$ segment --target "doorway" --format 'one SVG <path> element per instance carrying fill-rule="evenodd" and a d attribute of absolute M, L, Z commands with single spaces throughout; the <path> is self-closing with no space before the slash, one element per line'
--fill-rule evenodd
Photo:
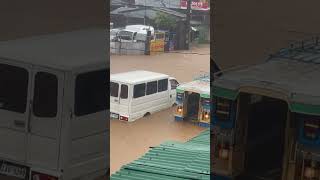
<path fill-rule="evenodd" d="M 192 92 L 188 95 L 187 106 L 187 119 L 192 120 L 196 120 L 198 119 L 199 107 L 200 95 L 201 94 Z"/>
<path fill-rule="evenodd" d="M 246 104 L 247 106 L 245 111 L 241 111 L 241 105 L 239 109 L 241 113 L 247 113 L 241 117 L 246 117 L 247 121 L 247 133 L 245 142 L 246 142 L 245 162 L 244 166 L 245 168 L 244 173 L 236 180 L 243 180 L 241 179 L 252 180 L 268 179 L 271 180 L 281 180 L 284 151 L 285 135 L 288 106 L 285 101 L 264 96 L 260 96 L 245 94 L 250 98 L 243 98 L 247 100 Z"/>

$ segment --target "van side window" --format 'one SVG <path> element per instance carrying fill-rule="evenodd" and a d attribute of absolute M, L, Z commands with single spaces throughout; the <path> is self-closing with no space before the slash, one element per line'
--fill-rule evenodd
<path fill-rule="evenodd" d="M 118 97 L 119 88 L 119 84 L 118 83 L 110 82 L 110 96 L 114 97 Z"/>
<path fill-rule="evenodd" d="M 144 96 L 145 96 L 146 90 L 146 84 L 144 83 L 142 84 L 138 84 L 134 86 L 134 98 L 138 98 Z"/>
<path fill-rule="evenodd" d="M 33 112 L 35 116 L 40 117 L 56 117 L 57 113 L 57 106 L 58 86 L 58 80 L 56 76 L 52 74 L 43 72 L 38 72 L 35 76 L 34 95 Z"/>
<path fill-rule="evenodd" d="M 121 89 L 120 98 L 123 99 L 127 99 L 128 97 L 128 86 L 126 85 L 121 85 Z"/>
<path fill-rule="evenodd" d="M 146 94 L 149 95 L 156 93 L 157 93 L 158 88 L 157 87 L 157 81 L 155 81 L 147 83 L 147 87 Z"/>
<path fill-rule="evenodd" d="M 172 79 L 170 80 L 171 88 L 172 90 L 176 89 L 179 84 L 176 80 Z"/>
<path fill-rule="evenodd" d="M 75 96 L 75 116 L 81 116 L 99 112 L 108 110 L 109 100 L 110 96 L 108 94 L 109 82 L 108 84 L 110 73 L 108 69 L 104 69 L 102 70 L 94 71 L 80 74 L 76 77 Z"/>
<path fill-rule="evenodd" d="M 168 79 L 162 79 L 164 80 L 159 80 L 158 83 L 158 92 L 160 92 L 168 90 Z"/>
<path fill-rule="evenodd" d="M 0 109 L 2 109 L 19 113 L 25 113 L 26 111 L 28 92 L 29 73 L 26 69 L 14 66 L 4 64 L 0 64 L 0 82 L 1 86 L 0 91 Z"/>

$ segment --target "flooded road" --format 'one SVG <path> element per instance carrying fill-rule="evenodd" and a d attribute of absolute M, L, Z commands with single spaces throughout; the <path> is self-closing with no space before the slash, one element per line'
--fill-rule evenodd
<path fill-rule="evenodd" d="M 132 56 L 127 56 L 123 55 L 121 56 L 115 55 L 111 55 L 110 60 L 110 69 L 111 73 L 116 73 L 129 71 L 136 70 L 145 70 L 157 72 L 167 74 L 172 76 L 176 78 L 180 82 L 187 82 L 192 80 L 194 76 L 198 75 L 202 72 L 210 72 L 210 59 L 209 52 L 210 54 L 210 49 L 209 45 L 199 45 L 198 47 L 194 47 L 189 51 L 182 51 L 171 53 L 165 53 L 156 55 L 144 56 L 146 55 Z"/>
<path fill-rule="evenodd" d="M 121 122 L 117 120 L 110 120 L 110 173 L 113 174 L 124 165 L 129 163 L 146 153 L 149 149 L 149 147 L 156 146 L 168 140 L 185 141 L 195 136 L 205 129 L 187 122 L 174 122 L 174 107 L 166 110 L 156 113 L 131 123 Z M 110 63 L 111 73 L 116 73 L 137 70 L 147 70 L 167 74 L 176 78 L 180 83 L 192 81 L 193 78 L 203 72 L 209 72 L 210 68 L 210 55 L 209 57 L 210 50 L 209 45 L 194 47 L 184 55 L 184 52 L 163 54 L 147 56 L 111 56 Z M 200 53 L 198 54 L 190 54 L 192 53 Z"/>

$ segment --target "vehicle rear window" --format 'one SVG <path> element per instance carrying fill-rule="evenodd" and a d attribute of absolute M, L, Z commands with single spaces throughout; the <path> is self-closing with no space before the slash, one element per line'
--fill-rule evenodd
<path fill-rule="evenodd" d="M 29 73 L 26 69 L 14 66 L 4 64 L 0 64 L 0 82 L 1 86 L 0 91 L 0 109 L 2 109 L 19 113 L 25 113 L 26 111 L 28 92 Z"/>
<path fill-rule="evenodd" d="M 122 86 L 121 84 L 121 89 L 120 98 L 123 99 L 127 99 L 128 97 L 128 86 L 123 84 Z"/>
<path fill-rule="evenodd" d="M 109 108 L 109 99 L 108 90 L 109 82 L 108 84 L 109 78 L 109 69 L 104 69 L 102 70 L 94 71 L 86 73 L 80 74 L 76 77 L 75 98 L 75 116 L 81 116 L 90 114 L 106 110 Z"/>
<path fill-rule="evenodd" d="M 118 83 L 110 82 L 110 96 L 114 97 L 118 97 L 119 88 L 119 84 Z"/>
<path fill-rule="evenodd" d="M 58 87 L 58 80 L 56 76 L 52 74 L 44 72 L 38 72 L 35 77 L 34 94 L 33 112 L 35 116 L 40 117 L 56 117 L 57 113 L 57 107 Z"/>
<path fill-rule="evenodd" d="M 155 81 L 147 83 L 147 87 L 146 94 L 149 95 L 156 93 L 157 93 L 157 88 L 158 90 L 157 85 L 157 81 Z"/>
<path fill-rule="evenodd" d="M 140 84 L 138 84 L 134 86 L 134 98 L 137 98 L 145 96 L 146 92 L 146 84 L 144 83 Z"/>
<path fill-rule="evenodd" d="M 160 92 L 168 90 L 168 79 L 162 79 L 164 80 L 159 80 L 158 83 L 158 92 Z"/>

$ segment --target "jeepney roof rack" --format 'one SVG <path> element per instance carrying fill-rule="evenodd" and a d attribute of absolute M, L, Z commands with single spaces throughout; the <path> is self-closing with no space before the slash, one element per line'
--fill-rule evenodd
<path fill-rule="evenodd" d="M 284 59 L 302 62 L 307 63 L 320 64 L 320 48 L 319 37 L 314 37 L 312 38 L 307 40 L 301 41 L 296 41 L 290 44 L 290 46 L 291 47 L 282 49 L 276 53 L 270 55 L 269 59 L 266 60 L 268 61 L 278 59 Z"/>
<path fill-rule="evenodd" d="M 195 82 L 197 80 L 203 81 L 210 82 L 210 73 L 205 72 L 201 72 L 199 75 L 194 78 Z"/>

